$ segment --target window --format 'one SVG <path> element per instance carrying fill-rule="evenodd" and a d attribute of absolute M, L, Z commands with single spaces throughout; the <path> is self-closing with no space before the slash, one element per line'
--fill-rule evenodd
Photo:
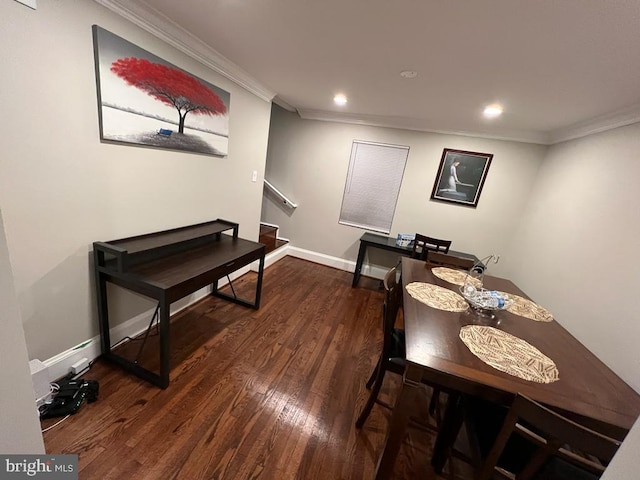
<path fill-rule="evenodd" d="M 339 223 L 389 234 L 394 214 L 405 167 L 410 147 L 357 141 L 353 142 L 340 215 Z"/>

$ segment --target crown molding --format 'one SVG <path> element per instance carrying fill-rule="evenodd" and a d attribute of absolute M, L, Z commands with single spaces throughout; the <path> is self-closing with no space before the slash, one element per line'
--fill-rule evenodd
<path fill-rule="evenodd" d="M 550 144 L 555 144 L 584 137 L 598 133 L 629 125 L 640 122 L 640 103 L 638 103 L 596 118 L 584 122 L 580 122 L 565 128 L 554 131 L 550 136 Z"/>
<path fill-rule="evenodd" d="M 273 102 L 277 105 L 290 112 L 297 112 L 296 108 L 294 107 L 290 104 L 277 95 L 273 98 Z"/>
<path fill-rule="evenodd" d="M 319 110 L 307 109 L 297 109 L 298 113 L 301 118 L 309 120 L 327 121 L 377 127 L 401 129 L 406 130 L 451 135 L 455 135 L 496 140 L 509 141 L 547 145 L 549 144 L 549 138 L 546 133 L 530 132 L 505 132 L 502 134 L 492 134 L 484 132 L 478 132 L 458 130 L 446 130 L 434 128 L 429 125 L 423 120 L 400 117 L 342 113 Z"/>
<path fill-rule="evenodd" d="M 94 1 L 136 25 L 235 83 L 247 91 L 268 102 L 272 101 L 276 93 L 264 86 L 239 67 L 212 48 L 184 29 L 140 0 L 94 0 Z"/>

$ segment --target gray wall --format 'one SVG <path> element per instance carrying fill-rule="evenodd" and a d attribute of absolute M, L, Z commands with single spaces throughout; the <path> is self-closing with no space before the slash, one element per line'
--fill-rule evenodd
<path fill-rule="evenodd" d="M 603 480 L 637 480 L 640 467 L 640 460 L 637 453 L 640 448 L 640 422 L 636 420 L 636 422 L 601 478 Z"/>
<path fill-rule="evenodd" d="M 452 249 L 473 252 L 480 257 L 495 253 L 504 255 L 520 221 L 520 215 L 531 193 L 532 184 L 546 152 L 545 146 L 450 135 L 436 134 L 317 121 L 302 120 L 296 115 L 274 105 L 270 132 L 266 178 L 300 206 L 292 213 L 265 195 L 263 202 L 263 220 L 281 226 L 281 236 L 289 238 L 293 246 L 354 261 L 363 230 L 338 224 L 338 220 L 352 143 L 354 139 L 410 146 L 410 150 L 391 231 L 394 236 L 398 233 L 420 233 L 453 240 Z M 430 195 L 444 147 L 495 154 L 477 208 L 466 207 L 453 204 L 430 201 Z M 507 257 L 497 265 L 492 266 L 491 271 L 496 275 L 509 264 Z"/>
<path fill-rule="evenodd" d="M 30 377 L 27 353 L 17 300 L 14 289 L 9 253 L 7 248 L 1 210 L 0 213 L 0 366 L 0 383 L 2 390 L 0 397 L 0 454 L 44 454 L 44 448 L 33 388 Z"/>
<path fill-rule="evenodd" d="M 636 344 L 640 334 L 639 316 L 636 301 L 640 286 L 640 274 L 636 257 L 640 249 L 640 217 L 638 213 L 638 180 L 640 176 L 640 164 L 637 153 L 640 149 L 640 123 L 553 146 L 549 151 L 537 178 L 528 204 L 523 212 L 521 225 L 513 238 L 509 257 L 516 259 L 511 275 L 526 292 L 549 308 L 566 328 L 636 390 L 640 392 L 640 350 Z"/>
<path fill-rule="evenodd" d="M 512 276 L 525 291 L 546 305 L 566 328 L 631 386 L 640 393 L 640 350 L 637 345 L 640 329 L 637 299 L 640 283 L 636 257 L 640 247 L 640 224 L 638 212 L 638 180 L 640 176 L 640 163 L 637 158 L 640 145 L 640 124 L 635 124 L 551 147 L 538 176 L 520 226 L 513 239 L 509 256 L 518 259 L 511 272 Z M 637 453 L 640 448 L 640 421 L 633 428 L 602 478 L 608 480 L 630 480 L 638 478 L 640 463 Z"/>
<path fill-rule="evenodd" d="M 67 0 L 39 0 L 35 11 L 13 1 L 0 1 L 0 86 L 2 153 L 0 157 L 0 204 L 4 214 L 8 247 L 13 261 L 15 283 L 30 357 L 45 360 L 98 334 L 90 259 L 91 243 L 97 240 L 110 240 L 220 218 L 240 222 L 240 236 L 257 240 L 270 114 L 270 105 L 94 2 Z M 100 144 L 91 24 L 97 24 L 185 70 L 231 92 L 229 156 L 222 158 L 121 145 Z M 118 291 L 113 297 L 113 323 L 120 323 L 152 307 L 148 300 Z M 251 183 L 252 170 L 257 170 L 259 182 Z"/>

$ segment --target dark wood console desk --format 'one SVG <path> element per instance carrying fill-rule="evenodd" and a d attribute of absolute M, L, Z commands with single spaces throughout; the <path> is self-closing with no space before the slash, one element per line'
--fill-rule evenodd
<path fill-rule="evenodd" d="M 97 242 L 93 243 L 99 321 L 102 353 L 104 357 L 143 379 L 163 388 L 169 385 L 170 304 L 208 285 L 213 285 L 211 294 L 255 309 L 259 308 L 265 255 L 265 245 L 238 237 L 238 224 L 220 219 L 204 223 L 107 242 Z M 113 353 L 110 336 L 107 294 L 107 281 L 159 301 L 158 306 L 149 326 L 158 314 L 160 353 L 160 371 L 158 375 L 135 362 Z M 218 280 L 256 260 L 260 261 L 254 301 L 247 301 L 218 291 Z"/>
<path fill-rule="evenodd" d="M 368 232 L 363 234 L 360 240 L 360 245 L 356 264 L 352 283 L 352 287 L 356 287 L 361 275 L 361 271 L 367 248 L 375 248 L 394 252 L 400 255 L 407 256 L 412 256 L 412 247 L 405 247 L 397 246 L 395 238 L 387 236 L 373 234 Z M 464 258 L 469 258 L 476 262 L 480 261 L 475 255 L 467 253 L 449 250 L 448 254 Z"/>

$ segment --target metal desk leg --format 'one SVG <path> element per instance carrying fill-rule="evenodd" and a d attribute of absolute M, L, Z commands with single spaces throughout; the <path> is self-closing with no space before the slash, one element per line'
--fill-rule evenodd
<path fill-rule="evenodd" d="M 400 392 L 394 407 L 391 420 L 382 453 L 379 459 L 375 476 L 375 480 L 386 480 L 391 478 L 396 458 L 405 435 L 415 401 L 420 388 L 421 370 L 414 366 L 408 365 L 404 376 L 402 388 Z"/>
<path fill-rule="evenodd" d="M 164 389 L 168 387 L 170 378 L 170 350 L 169 346 L 170 338 L 170 304 L 164 296 L 160 301 L 160 365 L 160 373 L 159 386 Z"/>
<path fill-rule="evenodd" d="M 106 281 L 101 273 L 96 270 L 96 275 L 95 275 L 99 323 L 101 342 L 101 350 L 102 354 L 107 354 L 111 351 L 110 338 L 110 333 L 108 312 L 107 291 Z"/>
<path fill-rule="evenodd" d="M 259 309 L 261 297 L 261 293 L 263 278 L 265 258 L 264 255 L 260 257 L 258 274 L 256 286 L 256 290 L 254 306 L 255 309 Z"/>
<path fill-rule="evenodd" d="M 352 283 L 352 287 L 356 287 L 358 283 L 361 274 L 361 270 L 364 259 L 366 253 L 367 245 L 365 242 L 361 241 L 360 244 L 357 260 L 356 264 Z"/>
<path fill-rule="evenodd" d="M 232 282 L 228 274 L 227 276 L 233 295 L 226 294 L 218 290 L 218 283 L 219 279 L 214 281 L 212 284 L 212 288 L 211 295 L 220 298 L 245 306 L 258 309 L 260 305 L 261 293 L 263 278 L 265 258 L 264 255 L 259 258 L 259 267 L 256 288 L 255 297 L 253 302 L 248 301 L 238 297 L 235 293 Z"/>

